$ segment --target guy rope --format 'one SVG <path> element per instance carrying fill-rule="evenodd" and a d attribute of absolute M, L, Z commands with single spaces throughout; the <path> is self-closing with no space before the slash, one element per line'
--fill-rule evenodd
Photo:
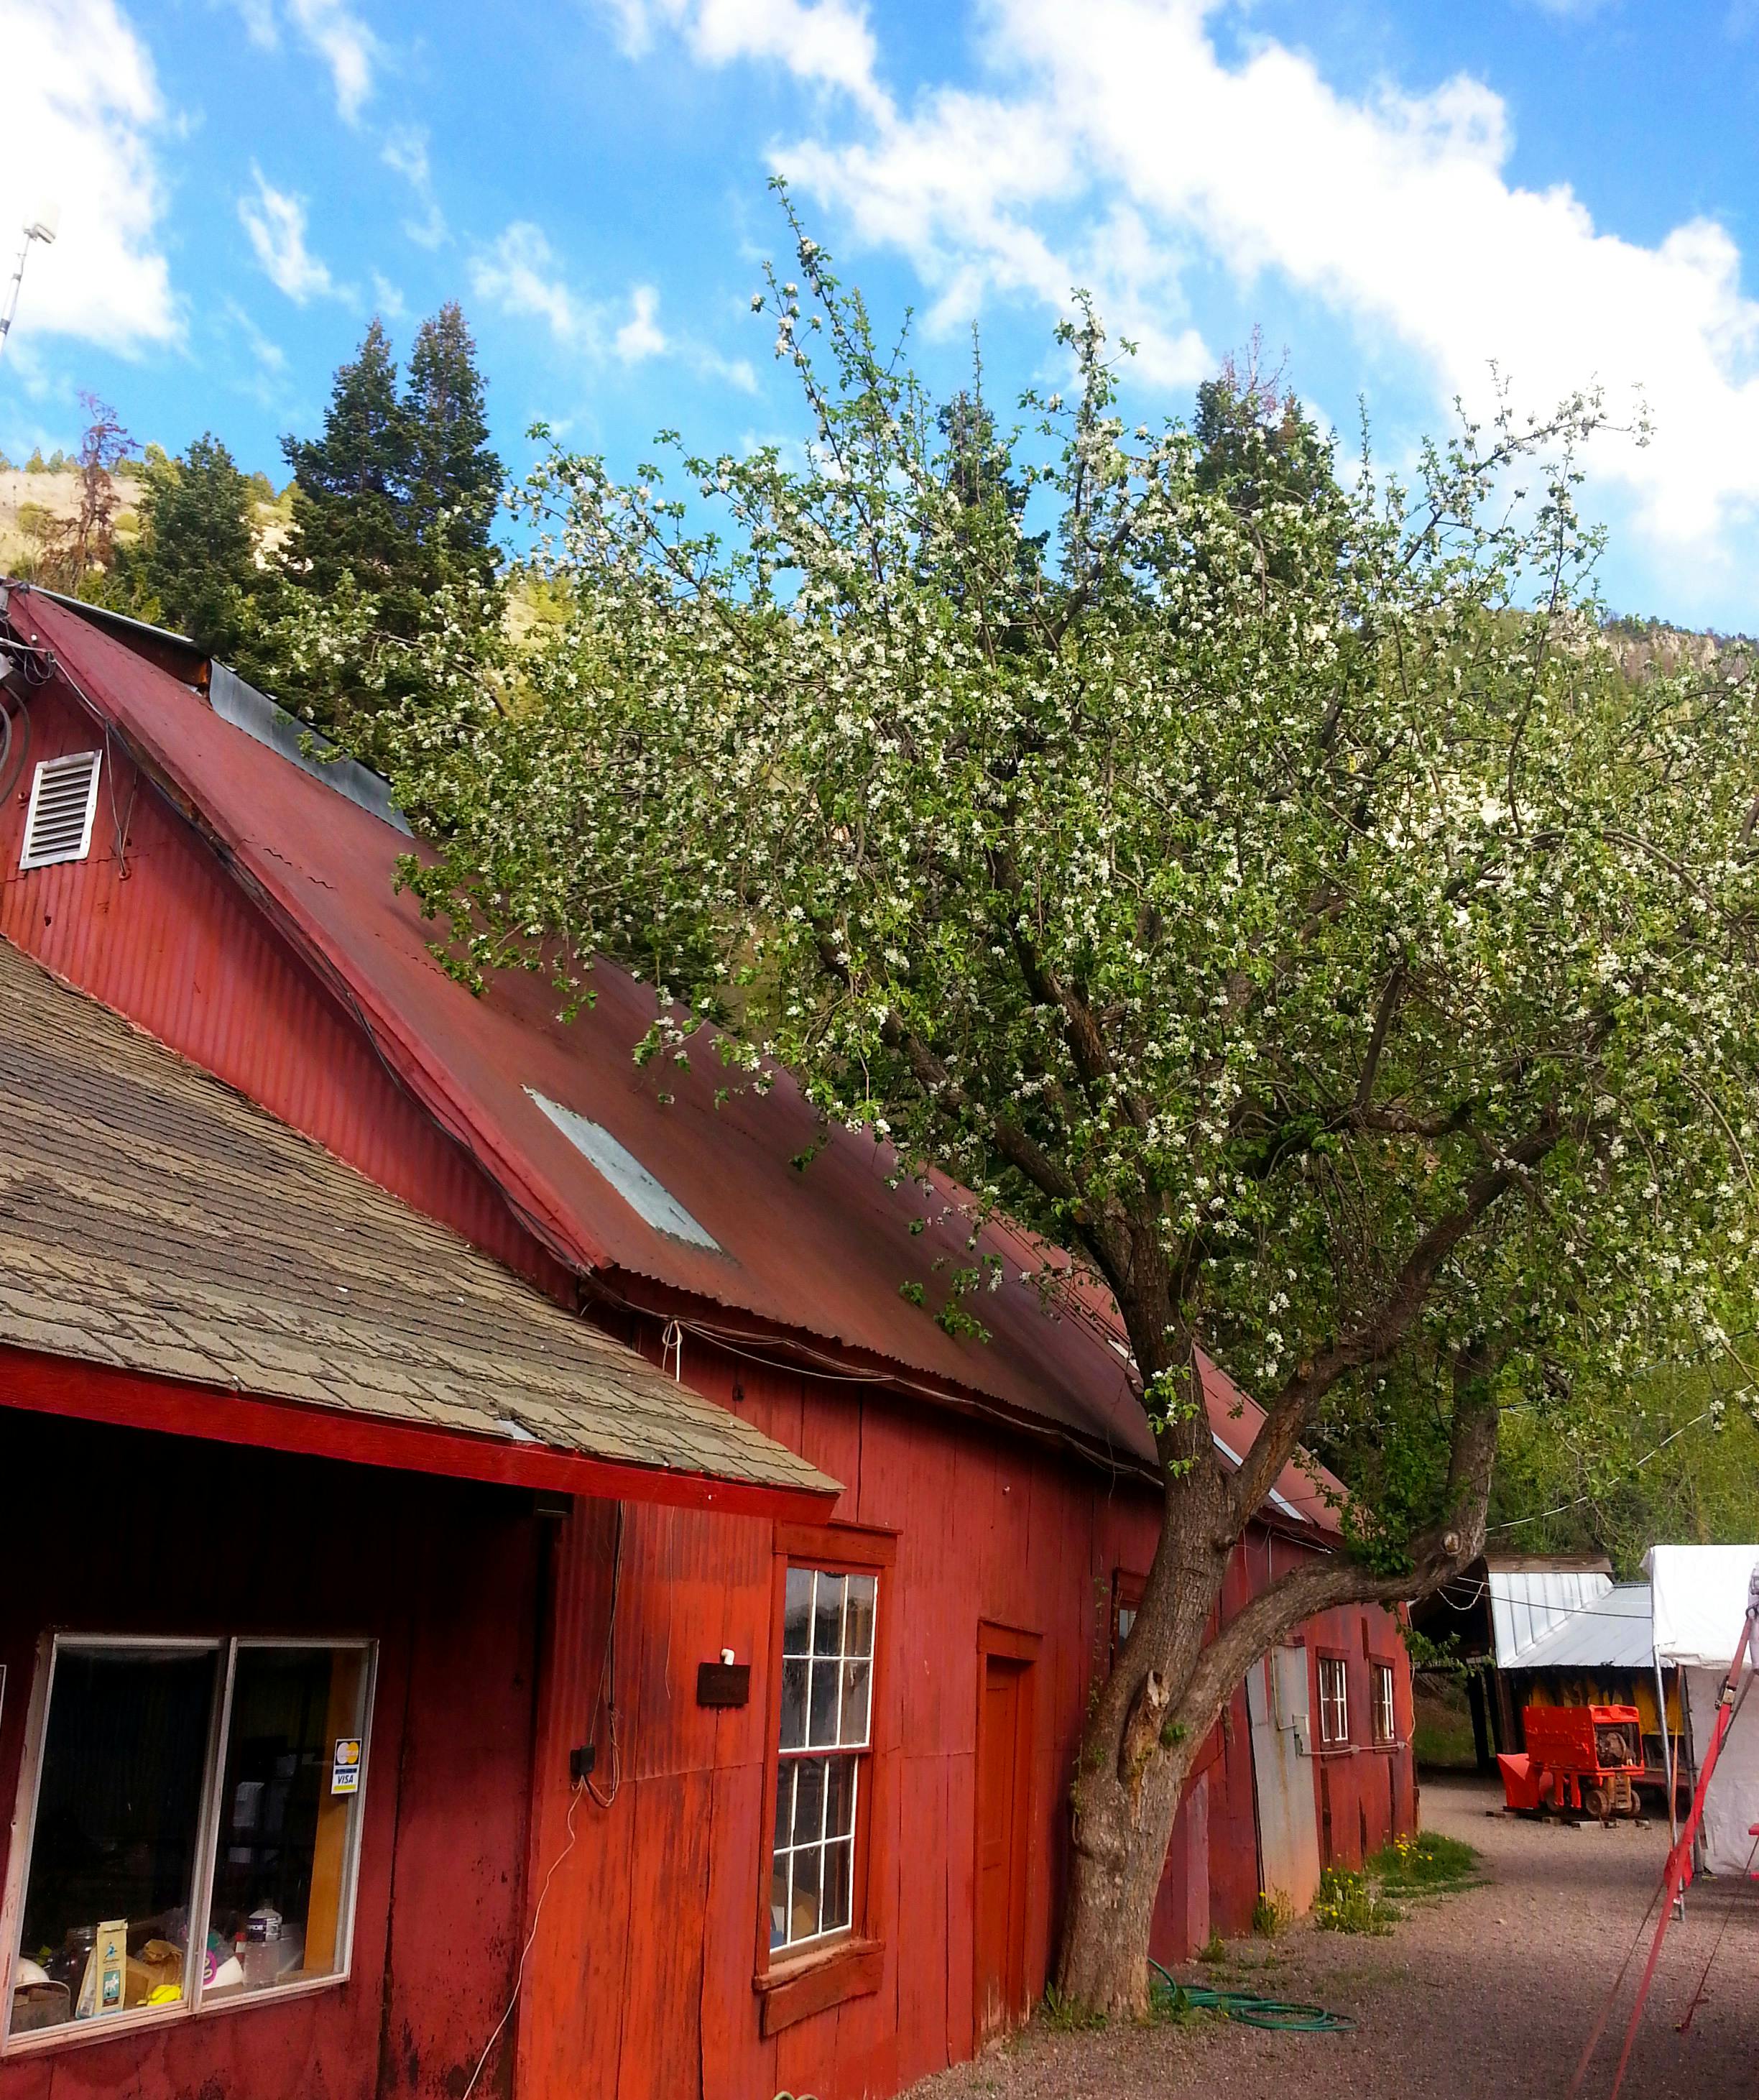
<path fill-rule="evenodd" d="M 1735 1655 L 1719 1689 L 1714 1723 L 1688 1814 L 1668 1855 L 1659 1891 L 1662 1907 L 1638 1987 L 1608 2100 L 1619 2099 L 1666 1932 L 1693 1874 L 1692 1855 L 1704 1811 L 1706 1796 L 1726 1736 L 1748 1688 L 1741 1683 L 1749 1660 L 1759 1660 L 1755 1637 L 1756 1620 L 1759 1620 L 1759 1565 L 1749 1577 L 1746 1611 Z M 1576 2100 L 1583 2089 L 1589 2065 L 1642 1935 L 1641 1925 L 1598 2015 L 1568 2089 L 1568 2100 Z M 1655 1906 L 1653 1895 L 1643 1925 Z M 1756 1849 L 1759 1849 L 1759 1826 L 1755 1826 Z"/>

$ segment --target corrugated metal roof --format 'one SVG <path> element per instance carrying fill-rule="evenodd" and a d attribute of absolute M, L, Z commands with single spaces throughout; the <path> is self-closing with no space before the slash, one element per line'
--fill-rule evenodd
<path fill-rule="evenodd" d="M 566 1024 L 541 975 L 503 973 L 475 998 L 442 969 L 428 949 L 435 929 L 392 879 L 405 839 L 216 716 L 197 694 L 70 611 L 20 588 L 11 596 L 12 621 L 49 646 L 81 691 L 214 838 L 246 885 L 370 1027 L 381 1057 L 448 1131 L 461 1137 L 553 1253 L 639 1300 L 675 1290 L 730 1312 L 729 1335 L 778 1330 L 834 1343 L 893 1374 L 1063 1437 L 1100 1460 L 1152 1473 L 1153 1447 L 1105 1294 L 1073 1282 L 1061 1305 L 1021 1277 L 1028 1242 L 1003 1220 L 986 1228 L 980 1250 L 1001 1257 L 1005 1280 L 978 1308 L 990 1340 L 951 1335 L 899 1294 L 902 1283 L 972 1262 L 956 1189 L 893 1187 L 896 1155 L 870 1140 L 840 1135 L 802 1172 L 791 1163 L 820 1138 L 814 1112 L 785 1073 L 765 1094 L 746 1091 L 716 1102 L 719 1061 L 710 1048 L 686 1067 L 637 1069 L 632 1054 L 654 1012 L 650 993 L 618 968 L 598 965 L 594 1008 Z M 596 1125 L 695 1223 L 710 1246 L 656 1228 L 558 1128 L 537 1096 Z M 1211 1424 L 1223 1441 L 1241 1449 L 1256 1429 L 1259 1411 L 1218 1371 L 1211 1382 Z M 1277 1491 L 1303 1517 L 1335 1531 L 1330 1476 L 1288 1468 Z"/>
<path fill-rule="evenodd" d="M 796 1453 L 672 1379 L 84 995 L 60 986 L 38 964 L 0 942 L 0 1344 L 214 1389 L 216 1410 L 236 1392 L 470 1440 L 474 1449 L 512 1441 L 616 1465 L 829 1498 L 837 1485 Z"/>
<path fill-rule="evenodd" d="M 1573 1613 L 1594 1607 L 1614 1588 L 1610 1574 L 1578 1568 L 1528 1568 L 1519 1569 L 1492 1569 L 1488 1575 L 1497 1661 L 1498 1667 L 1519 1666 L 1523 1654 Z"/>
<path fill-rule="evenodd" d="M 1654 1661 L 1651 1592 L 1647 1582 L 1611 1584 L 1581 1604 L 1568 1608 L 1544 1631 L 1506 1661 L 1498 1657 L 1501 1666 L 1523 1670 L 1649 1670 Z M 1492 1577 L 1493 1608 L 1496 1582 L 1508 1578 Z"/>

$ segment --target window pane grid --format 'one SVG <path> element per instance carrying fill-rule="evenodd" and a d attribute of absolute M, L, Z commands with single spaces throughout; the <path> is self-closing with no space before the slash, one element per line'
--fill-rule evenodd
<path fill-rule="evenodd" d="M 1348 1740 L 1347 1677 L 1344 1663 L 1338 1658 L 1321 1657 L 1318 1661 L 1321 1740 L 1327 1744 L 1340 1744 Z"/>
<path fill-rule="evenodd" d="M 770 1897 L 772 1948 L 791 1948 L 848 1928 L 853 1921 L 855 1835 L 862 1758 L 871 1747 L 872 1664 L 877 1578 L 871 1574 L 790 1567 L 786 1575 L 777 1783 Z"/>
<path fill-rule="evenodd" d="M 1374 1681 L 1373 1727 L 1376 1742 L 1390 1745 L 1396 1740 L 1396 1721 L 1395 1696 L 1395 1674 L 1391 1665 L 1378 1662 L 1373 1665 Z"/>

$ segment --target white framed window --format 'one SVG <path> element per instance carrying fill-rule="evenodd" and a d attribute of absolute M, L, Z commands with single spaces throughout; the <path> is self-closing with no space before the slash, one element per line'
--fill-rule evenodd
<path fill-rule="evenodd" d="M 19 1825 L 22 1833 L 7 1904 L 7 2049 L 36 2045 L 99 2021 L 130 2026 L 342 1980 L 348 1973 L 376 1650 L 366 1639 L 171 1639 L 59 1634 L 49 1645 L 33 1709 Z"/>
<path fill-rule="evenodd" d="M 1347 1745 L 1350 1737 L 1347 1663 L 1342 1657 L 1322 1655 L 1317 1658 L 1320 1741 L 1324 1746 Z"/>
<path fill-rule="evenodd" d="M 27 812 L 20 865 L 21 871 L 85 858 L 89 853 L 96 806 L 102 754 L 99 751 L 69 754 L 40 762 L 35 769 Z"/>
<path fill-rule="evenodd" d="M 783 1955 L 853 1928 L 860 1910 L 872 1741 L 873 1673 L 879 1573 L 790 1565 L 787 1568 L 783 1605 L 775 1811 L 771 1851 L 769 1942 L 772 1955 Z"/>
<path fill-rule="evenodd" d="M 1391 1663 L 1371 1660 L 1372 1705 L 1372 1723 L 1374 1743 L 1379 1746 L 1391 1746 L 1397 1742 L 1395 1670 Z"/>

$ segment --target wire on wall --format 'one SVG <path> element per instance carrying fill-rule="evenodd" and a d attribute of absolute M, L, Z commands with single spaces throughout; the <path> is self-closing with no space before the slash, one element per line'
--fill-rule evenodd
<path fill-rule="evenodd" d="M 470 2100 L 490 2056 L 512 2015 L 520 1995 L 527 1960 L 536 1939 L 544 1904 L 555 1876 L 574 1848 L 576 1838 L 575 1820 L 582 1787 L 577 1784 L 572 1791 L 566 1821 L 566 1842 L 547 1873 L 532 1916 L 531 1924 L 519 1957 L 513 1989 L 505 2010 L 494 2028 L 461 2099 Z"/>
<path fill-rule="evenodd" d="M 599 1681 L 589 1728 L 589 1741 L 597 1744 L 602 1715 L 605 1722 L 607 1784 L 602 1792 L 589 1772 L 584 1784 L 593 1801 L 604 1810 L 611 1807 L 620 1786 L 620 1752 L 615 1682 L 615 1651 L 625 1529 L 625 1505 L 619 1501 L 617 1507 L 609 1609 Z"/>

